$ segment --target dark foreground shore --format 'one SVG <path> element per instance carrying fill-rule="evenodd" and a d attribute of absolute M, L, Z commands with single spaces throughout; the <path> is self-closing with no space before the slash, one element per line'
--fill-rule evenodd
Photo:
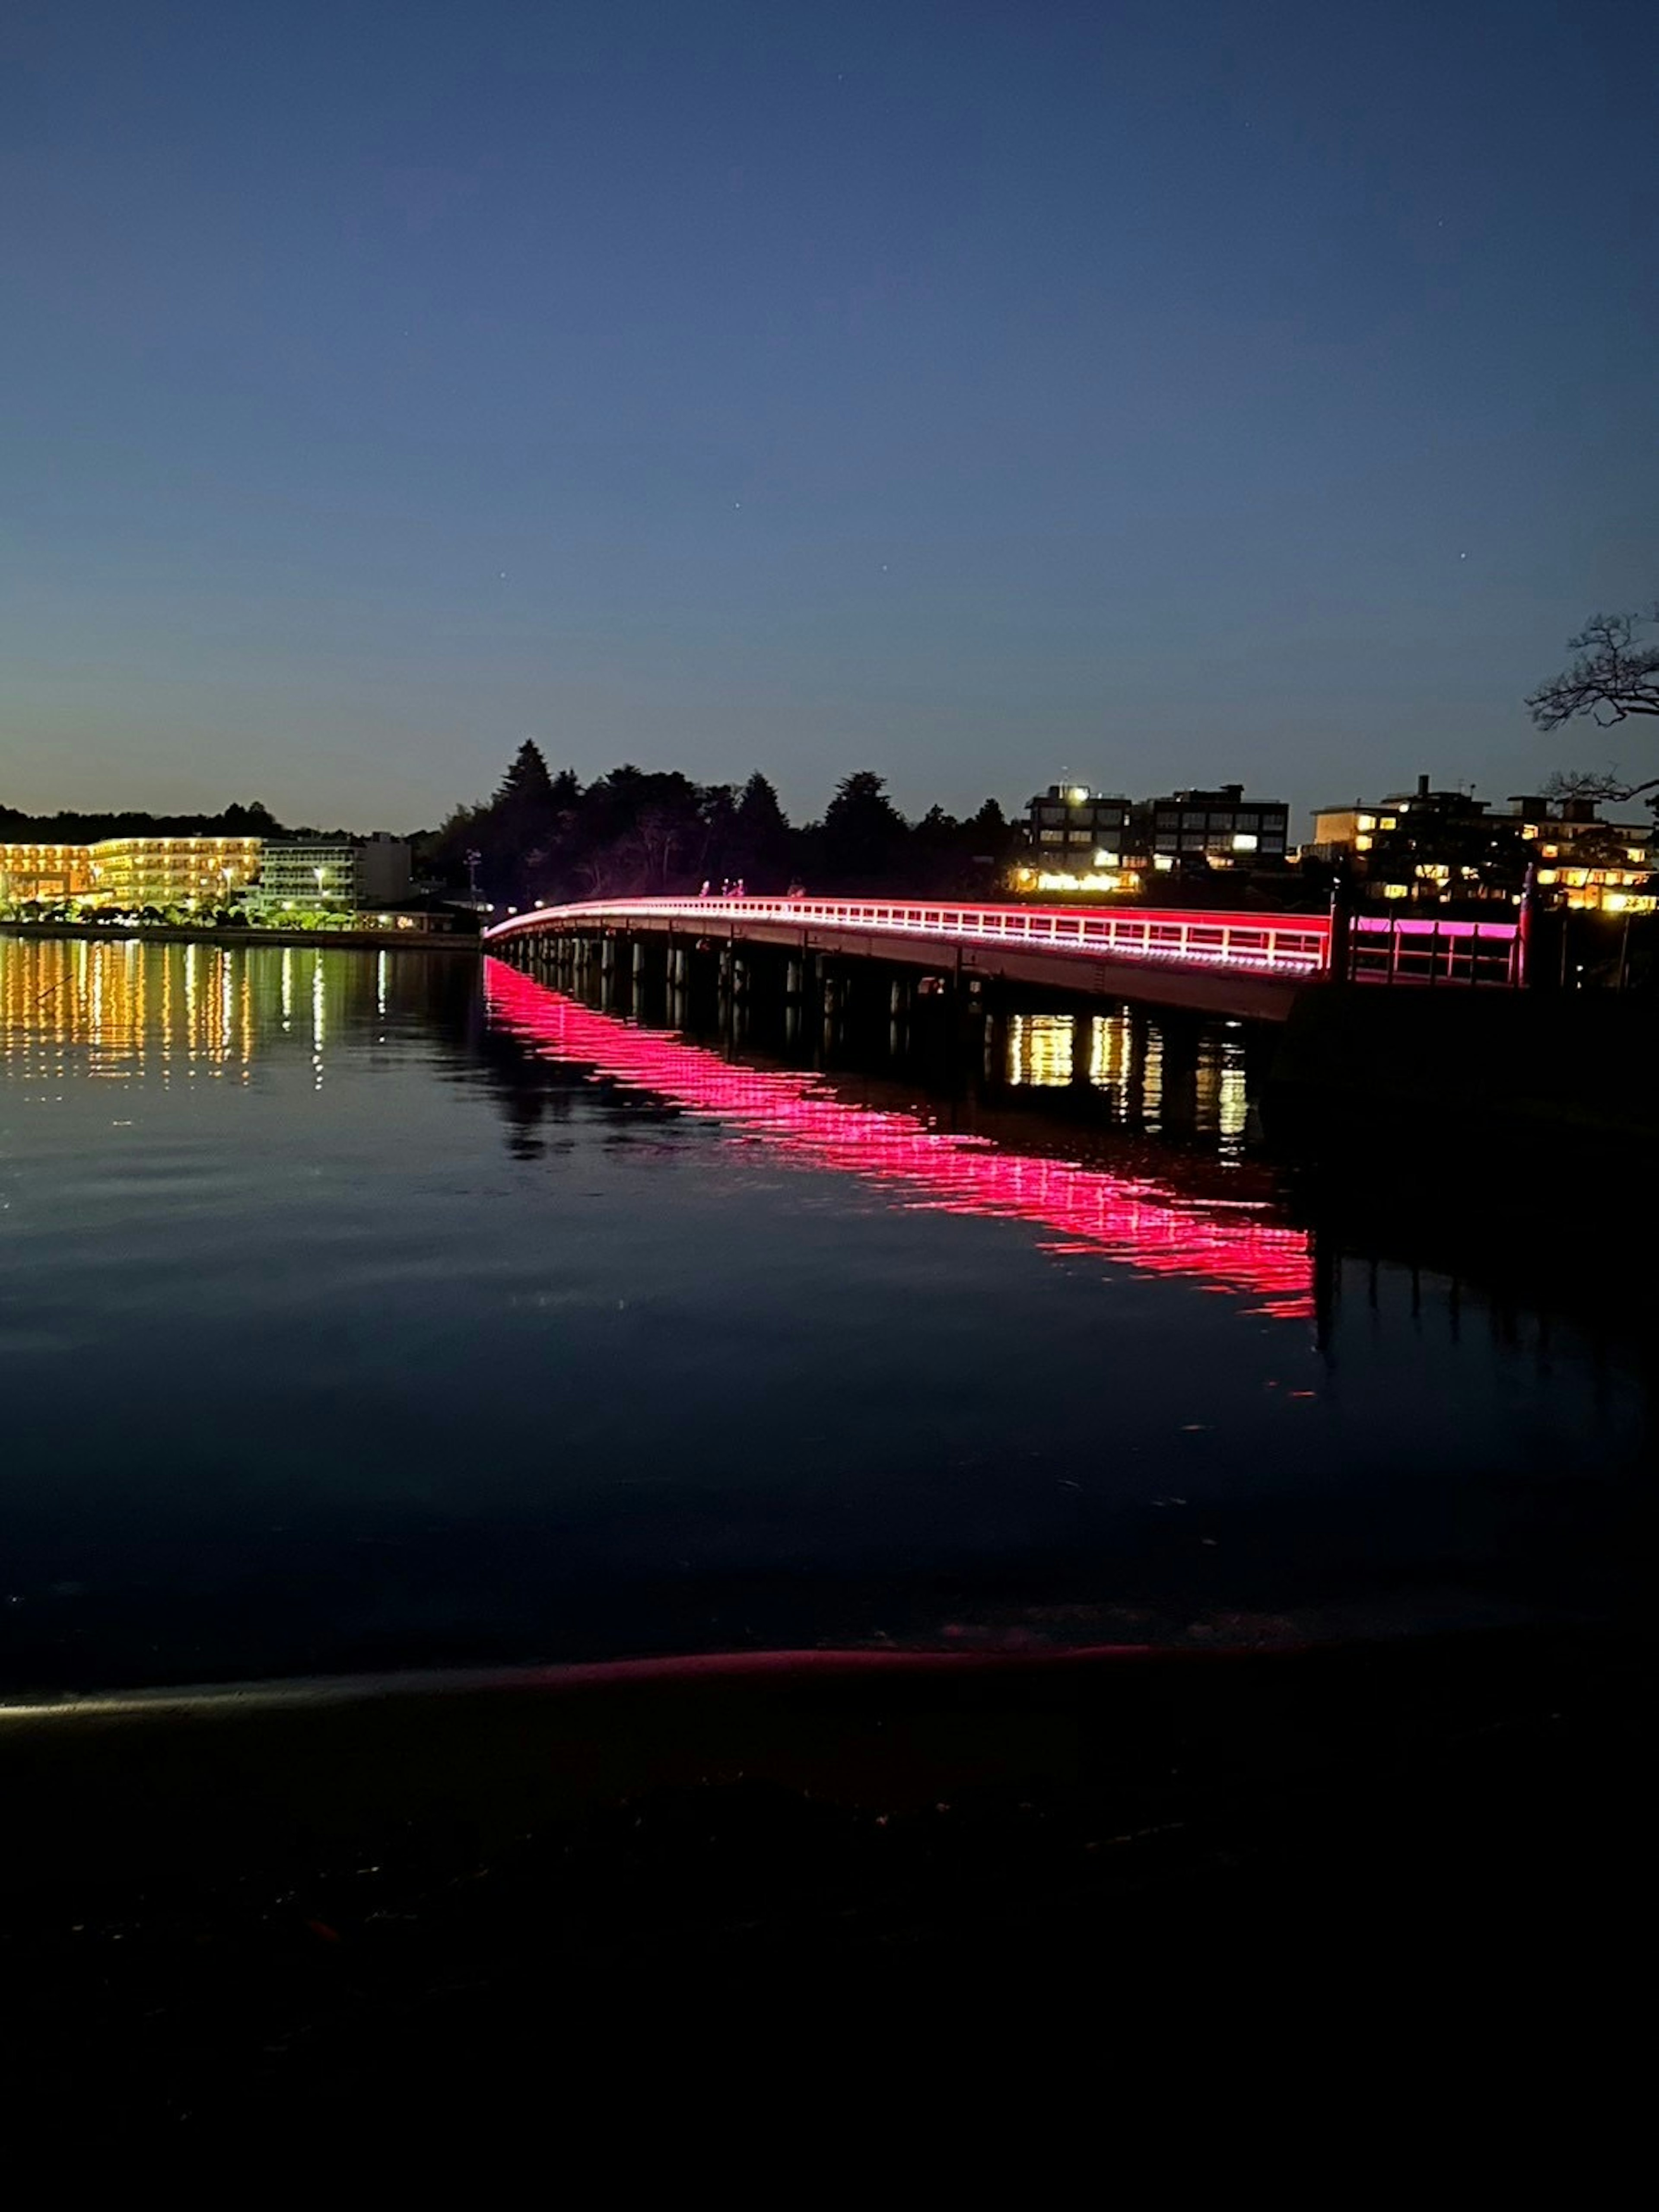
<path fill-rule="evenodd" d="M 1570 1638 L 1507 1635 L 1263 1655 L 885 1662 L 812 1655 L 286 1694 L 11 1712 L 0 1725 L 3 2081 L 35 2111 L 96 2099 L 106 2129 L 283 2115 L 368 2126 L 440 2109 L 455 2124 L 516 2099 L 720 2068 L 784 2068 L 799 2082 L 886 2053 L 916 2084 L 992 2051 L 1008 2081 L 1065 2061 L 1144 2063 L 1149 2038 L 1299 2035 L 1575 2037 L 1575 2064 L 1610 2015 L 1595 1992 L 1645 1952 L 1645 1651 Z"/>

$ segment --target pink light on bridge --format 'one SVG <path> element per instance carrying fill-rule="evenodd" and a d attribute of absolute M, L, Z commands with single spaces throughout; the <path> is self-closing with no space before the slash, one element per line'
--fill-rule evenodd
<path fill-rule="evenodd" d="M 908 1189 L 906 1203 L 919 1209 L 1022 1221 L 1057 1232 L 1056 1253 L 1096 1253 L 1152 1275 L 1195 1279 L 1218 1292 L 1254 1298 L 1253 1311 L 1286 1321 L 1313 1317 L 1312 1250 L 1307 1233 L 1261 1219 L 1252 1209 L 1188 1200 L 1149 1180 L 1116 1176 L 1097 1169 L 999 1151 L 988 1139 L 929 1129 L 910 1115 L 845 1104 L 811 1073 L 734 1066 L 713 1052 L 600 1013 L 535 982 L 515 968 L 490 958 L 484 966 L 489 1016 L 550 1058 L 591 1066 L 597 1073 L 723 1121 L 817 1167 Z"/>

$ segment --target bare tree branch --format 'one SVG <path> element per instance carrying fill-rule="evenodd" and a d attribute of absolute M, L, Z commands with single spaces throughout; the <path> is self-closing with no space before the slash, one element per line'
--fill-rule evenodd
<path fill-rule="evenodd" d="M 1659 645 L 1638 643 L 1638 634 L 1645 625 L 1644 617 L 1632 614 L 1595 614 L 1568 643 L 1578 657 L 1569 668 L 1540 687 L 1526 702 L 1535 726 L 1550 731 L 1577 717 L 1588 714 L 1601 726 L 1609 726 L 1631 716 L 1659 716 Z"/>

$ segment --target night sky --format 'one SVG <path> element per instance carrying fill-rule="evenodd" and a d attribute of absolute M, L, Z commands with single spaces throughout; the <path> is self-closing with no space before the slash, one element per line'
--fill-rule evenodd
<path fill-rule="evenodd" d="M 0 801 L 179 809 L 261 797 L 288 818 L 412 829 L 487 791 L 523 735 L 587 776 L 623 759 L 727 780 L 763 766 L 802 815 L 853 767 L 885 771 L 902 805 L 1023 800 L 1060 772 L 1134 793 L 1231 776 L 1297 805 L 1394 787 L 1424 769 L 1500 798 L 1566 760 L 1653 772 L 1638 732 L 1537 734 L 1520 702 L 1587 613 L 1659 592 L 1659 381 L 1652 10 L 1610 0 L 1342 4 L 748 0 L 10 0 L 0 15 Z"/>

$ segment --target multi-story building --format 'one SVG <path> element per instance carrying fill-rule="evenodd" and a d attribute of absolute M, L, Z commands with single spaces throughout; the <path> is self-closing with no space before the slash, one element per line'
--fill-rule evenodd
<path fill-rule="evenodd" d="M 1603 820 L 1595 798 L 1548 799 L 1534 795 L 1516 795 L 1509 799 L 1510 816 L 1536 863 L 1535 881 L 1545 901 L 1572 908 L 1629 914 L 1652 913 L 1659 907 L 1656 875 L 1655 824 Z"/>
<path fill-rule="evenodd" d="M 0 844 L 0 896 L 12 902 L 74 900 L 121 909 L 223 904 L 258 876 L 262 842 L 257 838 L 152 836 L 103 840 L 92 844 Z"/>
<path fill-rule="evenodd" d="M 1316 810 L 1312 855 L 1343 866 L 1356 881 L 1382 898 L 1437 904 L 1457 899 L 1519 898 L 1529 866 L 1544 904 L 1615 912 L 1654 912 L 1654 833 L 1650 824 L 1603 821 L 1592 799 L 1552 800 L 1531 794 L 1511 797 L 1507 813 L 1498 815 L 1469 792 L 1431 789 L 1429 776 L 1421 775 L 1415 789 L 1379 801 Z"/>
<path fill-rule="evenodd" d="M 1055 785 L 1030 800 L 1021 854 L 1013 876 L 1016 887 L 1041 893 L 1109 892 L 1137 890 L 1140 876 L 1127 857 L 1133 811 L 1127 797 L 1096 793 L 1085 785 Z"/>
<path fill-rule="evenodd" d="M 266 915 L 287 908 L 344 912 L 370 910 L 396 903 L 408 896 L 410 881 L 410 848 L 407 841 L 381 834 L 368 837 L 302 837 L 269 841 L 264 846 L 260 878 L 252 902 L 257 911 Z"/>
<path fill-rule="evenodd" d="M 1247 799 L 1243 784 L 1228 784 L 1214 789 L 1186 789 L 1134 803 L 1121 796 L 1098 794 L 1085 787 L 1053 786 L 1030 802 L 1021 855 L 1012 878 L 1018 889 L 1048 893 L 1136 891 L 1156 872 L 1282 867 L 1287 856 L 1289 803 Z"/>
<path fill-rule="evenodd" d="M 1283 863 L 1286 858 L 1290 809 L 1287 802 L 1246 799 L 1243 785 L 1233 783 L 1210 789 L 1182 789 L 1141 803 L 1135 810 L 1138 848 L 1153 872 L 1171 872 L 1190 867 L 1249 868 Z"/>
<path fill-rule="evenodd" d="M 88 848 L 92 878 L 91 902 L 127 911 L 155 907 L 224 906 L 258 878 L 264 844 L 258 837 L 145 836 L 100 841 Z"/>
<path fill-rule="evenodd" d="M 19 842 L 0 844 L 0 899 L 11 902 L 55 902 L 87 896 L 94 888 L 90 848 L 83 845 Z"/>

